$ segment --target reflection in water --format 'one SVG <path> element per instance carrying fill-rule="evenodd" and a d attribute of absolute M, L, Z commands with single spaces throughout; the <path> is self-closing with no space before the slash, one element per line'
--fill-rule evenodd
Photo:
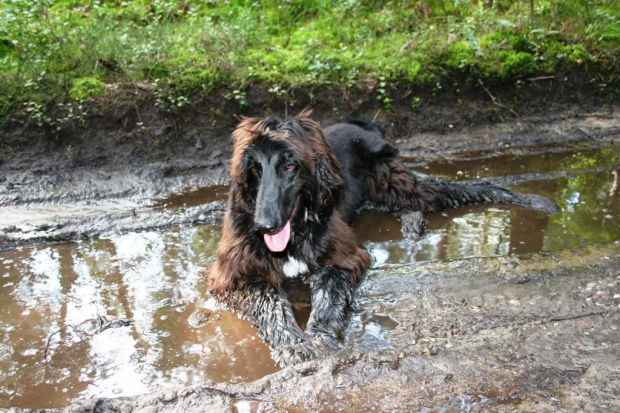
<path fill-rule="evenodd" d="M 398 322 L 392 319 L 389 315 L 383 314 L 360 312 L 355 312 L 352 316 L 348 327 L 346 336 L 348 345 L 360 350 L 365 351 L 393 348 L 384 335 L 397 328 Z"/>
<path fill-rule="evenodd" d="M 266 347 L 249 323 L 207 301 L 201 274 L 214 251 L 220 236 L 218 227 L 201 226 L 157 232 L 134 233 L 89 242 L 20 249 L 0 254 L 2 280 L 0 318 L 0 407 L 42 407 L 63 406 L 78 398 L 135 395 L 167 387 L 190 385 L 212 380 L 221 381 L 253 380 L 277 370 Z M 106 329 L 100 332 L 90 331 L 88 327 L 99 315 L 111 319 L 130 318 L 134 325 Z M 214 314 L 198 326 L 191 326 L 187 319 L 198 309 Z"/>
<path fill-rule="evenodd" d="M 516 175 L 528 173 L 550 173 L 558 171 L 567 171 L 606 167 L 619 163 L 620 146 L 612 146 L 601 148 L 593 148 L 573 149 L 564 147 L 556 148 L 545 146 L 534 148 L 527 148 L 527 152 L 521 153 L 523 149 L 510 149 L 506 152 L 498 151 L 477 151 L 459 154 L 459 160 L 445 160 L 430 162 L 423 167 L 414 166 L 414 170 L 424 174 L 454 180 L 470 180 L 488 177 Z M 405 162 L 415 165 L 415 160 L 411 158 L 404 158 Z"/>
<path fill-rule="evenodd" d="M 439 214 L 429 214 L 429 231 L 416 243 L 403 239 L 400 229 L 400 221 L 388 213 L 368 213 L 358 218 L 354 226 L 361 240 L 371 252 L 376 264 L 399 264 L 435 260 L 448 260 L 474 256 L 490 256 L 560 250 L 593 243 L 612 242 L 620 239 L 620 197 L 613 190 L 616 180 L 612 163 L 602 172 L 579 173 L 574 176 L 528 182 L 518 185 L 515 189 L 521 192 L 541 194 L 555 200 L 561 208 L 561 213 L 549 215 L 521 208 L 498 205 L 478 205 L 462 207 Z M 569 157 L 570 164 L 577 168 L 574 157 Z"/>
<path fill-rule="evenodd" d="M 224 185 L 217 185 L 210 187 L 206 187 L 180 194 L 175 194 L 163 199 L 161 199 L 152 206 L 155 208 L 165 208 L 172 209 L 194 207 L 216 201 L 225 201 L 229 192 L 229 187 Z"/>
<path fill-rule="evenodd" d="M 403 238 L 400 228 L 400 221 L 390 214 L 382 213 L 363 214 L 354 225 L 360 234 L 361 241 L 366 245 L 374 259 L 375 265 L 388 264 L 399 264 L 438 260 L 448 260 L 476 256 L 493 256 L 541 251 L 549 216 L 534 211 L 495 205 L 476 205 L 452 210 L 439 214 L 428 215 L 429 225 L 427 233 L 416 243 Z M 361 229 L 382 227 L 384 232 L 374 234 Z"/>

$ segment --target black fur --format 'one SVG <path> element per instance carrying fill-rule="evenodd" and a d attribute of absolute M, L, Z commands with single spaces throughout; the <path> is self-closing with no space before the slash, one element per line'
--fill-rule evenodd
<path fill-rule="evenodd" d="M 270 343 L 274 360 L 287 365 L 336 351 L 349 317 L 353 290 L 370 263 L 368 252 L 359 246 L 349 225 L 358 209 L 369 208 L 390 211 L 401 217 L 404 233 L 411 238 L 417 238 L 425 228 L 423 213 L 439 211 L 470 203 L 495 202 L 520 205 L 552 212 L 557 210 L 555 204 L 543 197 L 521 194 L 494 185 L 450 183 L 411 174 L 399 160 L 397 150 L 386 141 L 380 127 L 360 117 L 346 124 L 336 124 L 323 130 L 303 112 L 299 117 L 282 122 L 278 117 L 245 119 L 233 133 L 235 146 L 231 166 L 231 191 L 216 263 L 206 274 L 210 291 L 233 309 L 252 320 L 265 340 Z M 284 276 L 301 276 L 311 284 L 311 314 L 305 331 L 301 330 L 295 321 L 290 303 L 280 286 Z M 274 242 L 274 234 L 285 234 L 290 223 L 290 237 Z"/>

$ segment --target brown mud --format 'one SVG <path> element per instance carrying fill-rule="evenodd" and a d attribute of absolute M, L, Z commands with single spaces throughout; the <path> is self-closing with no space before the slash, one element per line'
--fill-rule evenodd
<path fill-rule="evenodd" d="M 225 102 L 214 118 L 207 102 L 198 103 L 182 114 L 158 114 L 141 105 L 139 115 L 146 127 L 139 129 L 136 109 L 116 110 L 59 132 L 16 128 L 1 132 L 2 143 L 14 151 L 0 162 L 0 272 L 2 285 L 0 319 L 0 407 L 16 409 L 63 408 L 69 411 L 576 411 L 620 411 L 620 363 L 620 204 L 618 190 L 620 107 L 585 93 L 579 100 L 557 85 L 533 83 L 520 98 L 504 97 L 502 107 L 483 93 L 466 97 L 426 96 L 429 103 L 412 111 L 409 90 L 393 102 L 393 113 L 387 114 L 362 92 L 316 91 L 315 100 L 282 105 L 291 114 L 310 104 L 317 109 L 314 117 L 325 126 L 358 115 L 376 119 L 413 171 L 454 180 L 485 180 L 554 198 L 563 212 L 553 215 L 500 206 L 471 206 L 429 216 L 429 233 L 415 244 L 401 238 L 399 221 L 388 214 L 365 213 L 355 224 L 356 233 L 375 259 L 372 267 L 359 289 L 343 352 L 279 371 L 250 324 L 221 308 L 209 298 L 199 275 L 213 258 L 225 204 L 230 137 L 236 114 L 263 115 L 277 106 L 258 91 L 248 90 L 249 108 L 236 108 Z M 293 283 L 286 286 L 302 325 L 309 311 L 307 288 Z M 133 323 L 112 328 L 102 328 L 124 318 Z"/>

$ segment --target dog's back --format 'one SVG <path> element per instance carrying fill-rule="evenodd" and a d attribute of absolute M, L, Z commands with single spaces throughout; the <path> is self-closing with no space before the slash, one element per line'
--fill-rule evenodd
<path fill-rule="evenodd" d="M 357 207 L 364 196 L 365 189 L 363 183 L 365 174 L 376 169 L 377 163 L 383 163 L 398 156 L 398 150 L 385 140 L 384 134 L 379 126 L 367 119 L 362 117 L 352 119 L 347 123 L 340 123 L 332 125 L 324 129 L 324 135 L 333 149 L 340 164 L 347 183 L 347 188 L 342 193 L 339 208 L 345 220 L 350 221 L 355 213 Z"/>

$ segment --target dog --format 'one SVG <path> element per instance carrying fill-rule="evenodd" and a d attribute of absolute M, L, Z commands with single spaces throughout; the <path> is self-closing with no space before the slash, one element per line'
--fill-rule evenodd
<path fill-rule="evenodd" d="M 355 119 L 323 129 L 309 117 L 312 111 L 304 111 L 297 116 L 284 121 L 276 116 L 264 118 L 244 118 L 232 134 L 234 147 L 230 165 L 231 184 L 221 241 L 218 247 L 216 261 L 205 274 L 210 293 L 242 316 L 250 319 L 258 329 L 260 336 L 269 343 L 274 360 L 284 366 L 327 355 L 339 350 L 351 308 L 353 290 L 371 263 L 370 255 L 357 241 L 350 224 L 359 209 L 372 209 L 393 212 L 403 221 L 403 232 L 408 238 L 417 239 L 425 228 L 424 213 L 436 212 L 468 204 L 488 202 L 519 205 L 548 212 L 557 212 L 557 205 L 542 196 L 523 194 L 493 185 L 481 183 L 452 183 L 413 174 L 400 161 L 397 149 L 388 142 L 377 125 L 365 119 Z M 285 277 L 300 277 L 310 284 L 311 312 L 304 332 L 297 325 L 290 302 L 280 286 Z"/>

